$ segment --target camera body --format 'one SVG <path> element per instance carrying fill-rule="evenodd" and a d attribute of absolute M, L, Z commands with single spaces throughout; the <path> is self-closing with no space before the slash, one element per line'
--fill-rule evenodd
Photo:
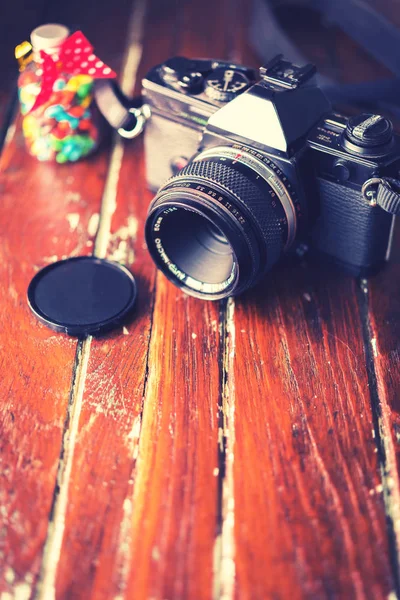
<path fill-rule="evenodd" d="M 143 81 L 143 96 L 152 113 L 145 134 L 145 154 L 148 186 L 155 191 L 170 178 L 182 176 L 219 178 L 219 190 L 228 189 L 241 200 L 241 205 L 246 204 L 249 191 L 238 194 L 245 184 L 231 171 L 219 172 L 216 160 L 240 170 L 242 164 L 255 170 L 254 186 L 260 176 L 272 185 L 271 196 L 283 204 L 285 219 L 277 217 L 288 229 L 285 250 L 293 249 L 305 244 L 353 274 L 365 276 L 378 270 L 388 257 L 393 230 L 394 216 L 377 205 L 372 185 L 382 177 L 397 178 L 400 170 L 400 138 L 394 134 L 390 121 L 379 115 L 359 115 L 347 117 L 331 112 L 330 103 L 315 82 L 315 66 L 298 67 L 277 56 L 257 72 L 248 67 L 216 60 L 191 60 L 178 56 L 153 68 Z M 268 237 L 269 220 L 254 209 L 249 209 Z M 213 164 L 200 169 L 198 157 Z M 189 172 L 187 165 L 195 165 Z"/>

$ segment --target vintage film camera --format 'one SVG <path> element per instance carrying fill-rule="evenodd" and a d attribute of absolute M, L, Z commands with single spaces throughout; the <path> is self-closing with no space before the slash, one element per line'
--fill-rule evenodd
<path fill-rule="evenodd" d="M 215 60 L 192 60 L 177 56 L 153 68 L 143 81 L 143 98 L 151 113 L 145 129 L 145 153 L 148 185 L 157 193 L 150 206 L 146 226 L 146 241 L 154 261 L 167 277 L 191 295 L 208 299 L 217 299 L 242 292 L 257 282 L 285 253 L 306 243 L 321 256 L 334 262 L 353 274 L 365 276 L 379 270 L 389 255 L 395 213 L 399 210 L 399 197 L 400 141 L 388 119 L 379 115 L 362 114 L 348 118 L 331 112 L 330 103 L 316 83 L 314 66 L 297 67 L 278 56 L 259 69 L 259 76 L 250 68 Z"/>

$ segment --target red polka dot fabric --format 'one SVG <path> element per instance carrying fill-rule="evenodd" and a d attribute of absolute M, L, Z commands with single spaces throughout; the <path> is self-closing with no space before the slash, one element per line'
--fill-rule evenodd
<path fill-rule="evenodd" d="M 41 89 L 31 110 L 32 111 L 36 109 L 50 98 L 54 82 L 61 73 L 68 73 L 72 75 L 83 74 L 90 75 L 93 79 L 112 78 L 116 77 L 116 73 L 102 61 L 93 53 L 93 47 L 81 31 L 77 31 L 66 39 L 60 48 L 58 55 L 53 53 L 51 55 L 43 51 L 40 52 L 41 62 L 43 73 L 41 85 Z"/>

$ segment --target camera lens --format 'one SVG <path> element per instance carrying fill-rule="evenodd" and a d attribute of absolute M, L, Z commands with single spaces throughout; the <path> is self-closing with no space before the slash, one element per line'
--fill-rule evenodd
<path fill-rule="evenodd" d="M 160 238 L 165 252 L 172 262 L 183 272 L 189 275 L 193 281 L 191 285 L 195 285 L 195 281 L 200 282 L 212 289 L 222 288 L 229 284 L 229 280 L 234 272 L 234 255 L 233 250 L 226 236 L 210 221 L 204 215 L 187 209 L 182 206 L 170 214 L 168 221 L 164 220 L 164 225 L 160 233 Z"/>
<path fill-rule="evenodd" d="M 166 276 L 189 294 L 206 299 L 217 299 L 240 293 L 251 286 L 270 268 L 275 264 L 281 255 L 294 242 L 300 207 L 295 193 L 286 177 L 269 158 L 250 149 L 238 146 L 212 148 L 199 154 L 160 189 L 150 206 L 146 227 L 146 241 L 153 259 Z"/>

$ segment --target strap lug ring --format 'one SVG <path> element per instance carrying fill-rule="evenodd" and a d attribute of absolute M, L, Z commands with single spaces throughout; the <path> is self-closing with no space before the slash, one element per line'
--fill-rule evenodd
<path fill-rule="evenodd" d="M 361 191 L 363 196 L 370 206 L 377 206 L 377 189 L 380 184 L 384 185 L 388 185 L 387 181 L 382 178 L 374 177 L 367 180 L 362 186 Z M 376 187 L 375 191 L 370 190 L 373 186 L 377 186 Z"/>
<path fill-rule="evenodd" d="M 130 108 L 128 112 L 134 116 L 137 121 L 132 129 L 128 130 L 123 127 L 117 129 L 119 135 L 126 139 L 133 139 L 139 136 L 143 132 L 145 125 L 146 121 L 150 118 L 150 108 L 148 105 L 144 105 L 139 108 Z"/>

